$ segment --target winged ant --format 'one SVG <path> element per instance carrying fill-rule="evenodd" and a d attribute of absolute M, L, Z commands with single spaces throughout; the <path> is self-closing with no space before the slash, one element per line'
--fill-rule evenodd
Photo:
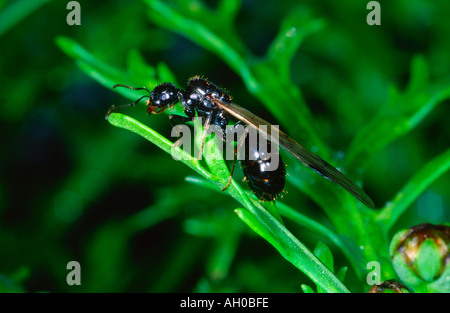
<path fill-rule="evenodd" d="M 342 173 L 322 159 L 306 149 L 277 128 L 271 127 L 271 124 L 242 107 L 232 102 L 231 96 L 225 91 L 213 83 L 203 78 L 196 76 L 188 80 L 186 90 L 178 89 L 174 84 L 166 82 L 158 85 L 151 92 L 145 87 L 134 87 L 118 84 L 112 88 L 122 87 L 134 90 L 146 90 L 148 94 L 141 97 L 131 104 L 123 105 L 118 107 L 112 106 L 108 112 L 107 116 L 119 108 L 133 106 L 143 99 L 148 98 L 146 102 L 148 114 L 158 114 L 172 107 L 179 102 L 182 104 L 186 116 L 173 115 L 169 116 L 172 125 L 189 122 L 197 116 L 204 119 L 204 128 L 208 129 L 210 125 L 215 125 L 221 128 L 225 135 L 230 121 L 236 121 L 264 134 L 267 139 L 267 146 L 274 142 L 273 138 L 277 138 L 276 143 L 300 161 L 327 179 L 338 184 L 368 207 L 373 207 L 374 203 L 366 193 Z M 249 187 L 258 198 L 263 201 L 271 201 L 276 199 L 283 189 L 285 184 L 285 167 L 280 155 L 279 165 L 276 170 L 266 171 L 268 161 L 261 152 L 259 144 L 250 146 L 246 137 L 242 144 L 249 146 L 245 148 L 246 157 L 240 162 Z M 222 190 L 226 189 L 230 184 L 235 163 L 233 163 L 230 178 L 227 185 Z M 249 159 L 250 154 L 254 156 L 253 160 Z"/>

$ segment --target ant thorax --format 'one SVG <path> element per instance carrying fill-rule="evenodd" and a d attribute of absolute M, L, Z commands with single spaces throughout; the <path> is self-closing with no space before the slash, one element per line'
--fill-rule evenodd
<path fill-rule="evenodd" d="M 205 119 L 209 117 L 211 118 L 211 124 L 219 126 L 224 130 L 228 124 L 230 117 L 227 113 L 220 109 L 218 109 L 216 104 L 212 103 L 207 95 L 216 99 L 227 102 L 231 102 L 232 100 L 231 96 L 222 89 L 205 79 L 196 76 L 189 80 L 185 91 L 181 91 L 181 98 L 180 100 L 183 106 L 186 115 L 191 118 L 195 117 L 197 115 Z"/>

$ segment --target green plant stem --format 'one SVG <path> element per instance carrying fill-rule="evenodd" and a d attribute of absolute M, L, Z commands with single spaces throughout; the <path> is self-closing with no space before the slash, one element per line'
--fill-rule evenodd
<path fill-rule="evenodd" d="M 169 154 L 173 155 L 172 154 L 182 161 L 191 168 L 195 170 L 206 178 L 211 179 L 210 173 L 199 164 L 198 160 L 197 160 L 182 150 L 178 148 L 172 149 L 173 143 L 150 128 L 140 123 L 134 119 L 128 116 L 118 113 L 113 113 L 109 116 L 108 121 L 113 125 L 122 128 L 127 129 L 133 132 L 142 136 Z"/>
<path fill-rule="evenodd" d="M 296 211 L 287 205 L 281 202 L 278 202 L 278 209 L 281 215 L 297 224 L 305 227 L 309 230 L 316 233 L 321 235 L 327 238 L 341 250 L 347 257 L 349 261 L 355 264 L 355 268 L 359 268 L 356 265 L 360 263 L 363 259 L 361 254 L 355 251 L 354 247 L 344 240 L 338 235 L 333 231 L 327 227 Z"/>
<path fill-rule="evenodd" d="M 450 149 L 447 150 L 430 161 L 418 172 L 412 177 L 404 187 L 400 190 L 392 201 L 386 204 L 386 206 L 375 216 L 382 226 L 388 231 L 397 221 L 401 215 L 405 212 L 412 202 L 416 200 L 428 186 L 432 183 L 444 173 L 450 169 Z"/>
<path fill-rule="evenodd" d="M 268 201 L 270 202 L 265 202 L 264 205 L 265 209 L 273 216 L 282 224 L 284 225 L 284 223 L 281 217 L 275 201 Z"/>
<path fill-rule="evenodd" d="M 273 216 L 258 203 L 250 201 L 245 192 L 235 183 L 233 182 L 226 191 L 246 208 L 237 210 L 239 217 L 251 227 L 256 232 L 261 235 L 267 240 L 290 262 L 302 271 L 324 290 L 328 292 L 350 292 L 331 271 L 322 263 L 294 236 Z M 212 174 L 202 167 L 197 160 L 177 147 L 176 152 L 181 161 L 196 171 L 204 177 L 220 186 L 227 181 L 228 176 L 225 163 L 223 159 L 211 156 L 221 150 L 213 146 L 215 140 L 210 140 L 205 143 L 204 151 L 205 161 L 210 169 L 215 174 Z M 118 113 L 114 113 L 109 116 L 108 120 L 112 125 L 132 131 L 150 141 L 168 153 L 173 153 L 172 142 L 163 137 L 159 134 L 148 127 L 129 117 Z M 201 126 L 194 123 L 195 128 L 201 127 Z M 199 137 L 203 133 L 198 131 Z"/>
<path fill-rule="evenodd" d="M 246 224 L 270 243 L 279 251 L 282 256 L 307 275 L 315 283 L 327 292 L 334 293 L 345 293 L 350 292 L 334 274 L 310 251 L 281 224 L 266 211 L 255 206 L 256 209 L 252 213 L 244 209 L 237 209 L 236 212 L 238 215 Z M 270 229 L 260 224 L 262 219 Z M 278 237 L 273 235 L 273 230 L 277 230 Z"/>

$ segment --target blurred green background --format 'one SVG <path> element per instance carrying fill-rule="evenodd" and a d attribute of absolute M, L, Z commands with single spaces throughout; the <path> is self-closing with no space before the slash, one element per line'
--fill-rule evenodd
<path fill-rule="evenodd" d="M 242 80 L 222 59 L 180 35 L 162 28 L 152 21 L 147 4 L 142 1 L 81 1 L 81 26 L 70 26 L 66 23 L 67 1 L 6 1 L 0 1 L 0 83 L 2 163 L 0 186 L 0 291 L 99 292 L 130 292 L 226 291 L 233 292 L 300 292 L 300 284 L 309 280 L 284 259 L 265 241 L 249 231 L 232 211 L 239 205 L 230 198 L 185 182 L 185 176 L 194 174 L 191 170 L 135 134 L 111 126 L 104 118 L 109 106 L 127 103 L 127 99 L 105 88 L 83 73 L 74 61 L 56 45 L 55 38 L 62 35 L 71 38 L 107 64 L 124 68 L 129 51 L 137 49 L 149 64 L 166 63 L 182 88 L 190 76 L 203 75 L 230 91 L 237 103 L 266 118 L 271 116 L 248 91 Z M 318 134 L 338 155 L 348 148 L 355 133 L 366 125 L 388 100 L 391 86 L 403 91 L 410 78 L 411 64 L 415 56 L 421 55 L 429 68 L 430 88 L 448 88 L 450 81 L 450 5 L 448 1 L 405 0 L 381 1 L 382 26 L 367 26 L 367 1 L 268 1 L 244 0 L 237 16 L 235 29 L 249 49 L 256 55 L 263 55 L 276 34 L 285 16 L 295 7 L 302 7 L 327 23 L 325 28 L 306 38 L 293 58 L 290 69 L 292 81 L 299 87 L 316 121 Z M 388 145 L 371 158 L 363 179 L 365 189 L 379 208 L 391 200 L 402 186 L 431 159 L 450 147 L 449 101 L 445 100 L 434 107 L 416 127 Z M 450 220 L 449 173 L 443 173 L 411 206 L 398 222 L 394 230 L 424 222 L 441 223 Z M 148 117 L 143 106 L 125 112 L 170 138 L 170 125 L 166 115 Z M 283 201 L 295 207 L 302 207 L 319 220 L 324 217 L 314 202 L 288 186 Z M 66 283 L 67 263 L 73 259 L 81 264 L 81 286 L 70 286 Z M 312 249 L 321 236 L 293 227 L 292 232 Z M 346 284 L 356 292 L 364 289 L 350 268 Z M 337 267 L 347 265 L 348 261 L 334 249 Z M 204 1 L 212 10 L 218 4 L 214 1 Z M 289 134 L 301 143 L 302 134 Z M 190 1 L 193 8 L 199 1 Z"/>

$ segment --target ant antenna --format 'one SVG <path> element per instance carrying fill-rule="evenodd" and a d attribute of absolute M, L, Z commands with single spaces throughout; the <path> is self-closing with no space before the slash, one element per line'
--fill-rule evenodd
<path fill-rule="evenodd" d="M 113 86 L 113 89 L 117 87 L 122 87 L 134 90 L 144 90 L 148 92 L 150 95 L 150 91 L 145 87 L 135 87 L 119 84 L 117 84 Z"/>
<path fill-rule="evenodd" d="M 117 110 L 120 109 L 127 107 L 133 107 L 138 103 L 144 98 L 148 98 L 151 96 L 147 95 L 144 95 L 135 101 L 135 102 L 123 105 L 118 106 L 112 105 L 109 109 L 105 117 L 106 121 L 109 118 L 110 114 L 111 114 Z M 112 87 L 114 88 L 119 87 L 123 87 L 134 90 L 144 90 L 148 92 L 150 95 L 150 91 L 145 87 L 138 87 L 138 88 L 120 84 L 117 84 Z"/>

